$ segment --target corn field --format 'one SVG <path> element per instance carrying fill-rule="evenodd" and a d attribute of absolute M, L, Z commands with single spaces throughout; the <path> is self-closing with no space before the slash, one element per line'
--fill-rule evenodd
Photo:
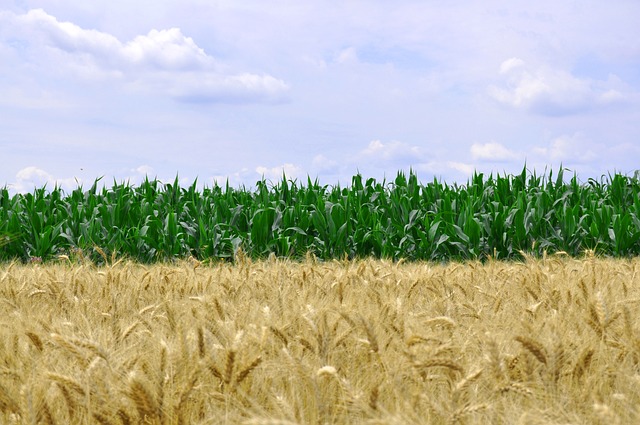
<path fill-rule="evenodd" d="M 475 173 L 465 185 L 450 185 L 436 180 L 422 185 L 414 173 L 398 173 L 392 183 L 354 176 L 349 187 L 322 185 L 308 178 L 306 184 L 284 178 L 272 184 L 262 180 L 252 189 L 215 186 L 199 190 L 196 182 L 183 189 L 176 180 L 167 184 L 147 179 L 138 186 L 115 182 L 111 187 L 98 187 L 99 179 L 87 190 L 80 187 L 68 193 L 59 188 L 37 188 L 31 193 L 10 195 L 8 188 L 0 189 L 0 260 L 47 260 L 61 256 L 89 257 L 94 262 L 103 263 L 112 258 L 126 258 L 144 263 L 191 257 L 200 260 L 232 259 L 238 248 L 253 259 L 274 256 L 299 259 L 310 253 L 321 259 L 344 258 L 375 258 L 440 261 L 444 260 L 507 259 L 522 258 L 523 253 L 539 256 L 561 251 L 573 256 L 589 250 L 602 255 L 621 257 L 637 255 L 640 251 L 640 178 L 616 174 L 580 183 L 575 175 L 565 182 L 563 169 L 540 176 L 525 169 L 519 175 L 486 175 Z"/>

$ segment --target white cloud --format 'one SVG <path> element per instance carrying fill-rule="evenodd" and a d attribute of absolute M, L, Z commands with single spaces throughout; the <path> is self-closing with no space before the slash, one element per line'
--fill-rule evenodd
<path fill-rule="evenodd" d="M 335 62 L 339 64 L 343 64 L 354 63 L 358 62 L 358 58 L 357 51 L 354 47 L 350 47 L 344 49 L 340 51 L 336 57 Z"/>
<path fill-rule="evenodd" d="M 67 191 L 75 189 L 81 182 L 81 180 L 76 178 L 66 178 L 62 179 L 56 178 L 46 171 L 35 166 L 28 166 L 18 171 L 15 177 L 15 182 L 7 184 L 12 193 L 24 193 L 33 191 L 36 188 L 43 188 L 46 184 L 47 189 L 52 189 L 56 186 Z"/>
<path fill-rule="evenodd" d="M 379 140 L 372 140 L 366 148 L 359 153 L 358 158 L 367 161 L 372 161 L 377 164 L 388 163 L 391 165 L 394 163 L 403 162 L 407 165 L 414 163 L 420 162 L 423 156 L 419 147 L 410 145 L 406 143 L 398 141 L 393 141 L 389 143 L 384 143 Z"/>
<path fill-rule="evenodd" d="M 312 168 L 318 172 L 329 173 L 333 173 L 338 171 L 339 165 L 337 161 L 328 158 L 324 155 L 320 154 L 314 157 L 312 161 Z"/>
<path fill-rule="evenodd" d="M 283 175 L 288 179 L 295 179 L 301 176 L 304 170 L 299 166 L 295 165 L 291 163 L 286 163 L 279 166 L 269 168 L 264 166 L 259 166 L 255 168 L 256 173 L 267 180 L 270 180 L 276 182 L 281 180 Z"/>
<path fill-rule="evenodd" d="M 617 77 L 612 76 L 606 81 L 601 81 L 585 78 L 579 78 L 566 71 L 543 66 L 533 69 L 527 66 L 525 62 L 518 58 L 510 58 L 501 64 L 499 73 L 504 79 L 501 86 L 491 85 L 488 89 L 488 94 L 500 103 L 516 108 L 539 114 L 552 116 L 573 114 L 622 101 L 626 97 L 619 89 L 623 85 Z"/>
<path fill-rule="evenodd" d="M 121 182 L 128 183 L 132 185 L 139 185 L 147 178 L 150 180 L 158 179 L 164 182 L 170 181 L 161 179 L 157 174 L 156 170 L 152 167 L 148 165 L 141 165 L 134 168 L 124 169 L 115 177 L 115 181 L 119 183 Z M 103 184 L 108 185 L 113 182 L 106 181 L 102 181 Z"/>
<path fill-rule="evenodd" d="M 416 170 L 422 172 L 427 173 L 439 178 L 444 177 L 445 179 L 454 177 L 459 181 L 463 181 L 471 175 L 476 168 L 473 164 L 457 161 L 431 161 L 419 164 L 416 166 Z"/>
<path fill-rule="evenodd" d="M 213 58 L 209 56 L 189 37 L 184 36 L 179 28 L 172 28 L 168 30 L 151 30 L 146 36 L 138 36 L 120 48 L 120 52 L 127 61 L 138 64 L 142 64 L 162 69 L 178 69 L 182 70 L 197 69 L 204 69 L 214 64 Z"/>
<path fill-rule="evenodd" d="M 325 60 L 321 58 L 317 58 L 313 56 L 309 55 L 303 55 L 301 59 L 303 63 L 310 65 L 313 68 L 319 70 L 326 70 L 327 68 L 327 64 Z"/>
<path fill-rule="evenodd" d="M 471 146 L 470 151 L 474 160 L 484 160 L 496 162 L 501 162 L 514 160 L 518 159 L 518 154 L 499 143 L 495 142 L 490 142 L 483 144 L 475 143 Z"/>
<path fill-rule="evenodd" d="M 152 176 L 155 172 L 154 168 L 148 165 L 142 165 L 133 170 L 137 173 L 141 175 L 148 176 Z"/>
<path fill-rule="evenodd" d="M 581 133 L 576 133 L 572 135 L 563 135 L 552 140 L 547 146 L 537 147 L 532 150 L 533 154 L 538 156 L 548 163 L 588 163 L 597 160 L 605 151 L 604 146 L 599 146 L 588 140 Z"/>
<path fill-rule="evenodd" d="M 53 177 L 48 173 L 44 170 L 38 168 L 34 166 L 30 166 L 20 170 L 16 175 L 17 182 L 33 182 L 38 185 L 46 184 L 54 181 Z"/>
<path fill-rule="evenodd" d="M 178 27 L 160 30 L 154 29 L 125 43 L 109 33 L 83 28 L 70 22 L 61 22 L 41 9 L 34 9 L 22 15 L 3 15 L 10 17 L 11 31 L 0 31 L 0 39 L 21 38 L 32 52 L 32 60 L 59 72 L 66 70 L 84 79 L 123 80 L 128 87 L 152 93 L 163 93 L 185 101 L 208 102 L 228 102 L 281 101 L 289 87 L 285 82 L 270 75 L 244 72 L 234 73 L 228 71 L 196 44 L 193 39 L 184 35 Z"/>
<path fill-rule="evenodd" d="M 513 57 L 503 62 L 500 67 L 500 74 L 505 74 L 515 69 L 523 66 L 525 62 L 521 59 L 516 57 Z"/>
<path fill-rule="evenodd" d="M 227 174 L 220 174 L 211 176 L 208 183 L 212 185 L 216 185 L 224 188 L 228 182 L 230 187 L 237 188 L 249 184 L 249 185 L 255 183 L 255 181 L 251 182 L 250 180 L 254 177 L 254 173 L 248 168 L 245 167 L 237 171 Z"/>
<path fill-rule="evenodd" d="M 475 169 L 475 165 L 456 161 L 447 161 L 446 164 L 448 168 L 455 170 L 464 175 L 470 177 L 473 173 Z"/>
<path fill-rule="evenodd" d="M 605 91 L 601 96 L 601 101 L 604 103 L 612 103 L 626 100 L 626 96 L 621 93 L 620 91 L 612 89 Z"/>
<path fill-rule="evenodd" d="M 246 73 L 237 75 L 223 75 L 212 73 L 200 73 L 191 72 L 183 73 L 174 80 L 174 85 L 167 91 L 177 99 L 190 102 L 209 102 L 216 101 L 220 98 L 230 102 L 277 101 L 284 99 L 283 94 L 289 89 L 287 84 L 269 75 L 258 75 Z M 162 75 L 153 80 L 153 86 L 160 88 L 165 83 L 166 77 Z"/>
<path fill-rule="evenodd" d="M 465 180 L 473 166 L 508 168 L 527 157 L 527 166 L 545 164 L 558 157 L 568 164 L 571 145 L 577 157 L 589 151 L 599 156 L 587 165 L 597 169 L 634 165 L 635 149 L 613 151 L 615 145 L 638 145 L 639 91 L 637 19 L 640 2 L 626 2 L 618 7 L 593 4 L 576 14 L 574 5 L 549 2 L 493 5 L 482 2 L 374 2 L 338 2 L 329 7 L 322 1 L 288 2 L 287 7 L 275 7 L 269 2 L 187 0 L 179 3 L 166 0 L 133 2 L 96 0 L 82 3 L 55 0 L 1 1 L 0 22 L 0 101 L 2 181 L 12 182 L 18 170 L 35 164 L 55 176 L 74 176 L 82 165 L 87 183 L 116 169 L 118 180 L 142 163 L 153 164 L 159 176 L 171 178 L 177 172 L 240 183 L 256 183 L 258 164 L 267 170 L 285 162 L 302 166 L 330 184 L 339 178 L 348 183 L 354 171 L 373 176 L 393 176 L 398 169 L 413 169 Z M 594 144 L 572 145 L 555 138 L 578 131 Z M 243 102 L 243 107 L 192 107 L 183 102 Z M 276 107 L 248 104 L 282 102 L 291 91 L 294 102 Z M 497 141 L 521 159 L 510 160 L 510 155 L 487 143 Z M 46 11 L 28 11 L 31 5 L 44 7 Z M 77 155 L 67 155 L 72 145 Z"/>

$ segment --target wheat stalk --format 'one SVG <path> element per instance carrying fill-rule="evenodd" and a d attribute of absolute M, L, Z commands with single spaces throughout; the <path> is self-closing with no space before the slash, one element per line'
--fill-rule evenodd
<path fill-rule="evenodd" d="M 595 350 L 591 348 L 587 348 L 582 354 L 574 366 L 573 372 L 572 374 L 575 379 L 578 380 L 582 377 L 589 367 L 592 361 Z"/>
<path fill-rule="evenodd" d="M 379 345 L 378 340 L 373 327 L 371 323 L 363 318 L 360 318 L 360 320 L 367 336 L 367 340 L 372 353 L 379 354 Z"/>
<path fill-rule="evenodd" d="M 498 392 L 504 393 L 508 392 L 512 392 L 528 397 L 535 395 L 532 390 L 521 383 L 516 382 L 512 382 L 505 386 L 500 387 Z"/>
<path fill-rule="evenodd" d="M 551 355 L 549 363 L 549 375 L 553 384 L 557 384 L 561 376 L 562 370 L 566 362 L 566 356 L 564 348 L 562 342 L 558 341 L 555 346 Z"/>
<path fill-rule="evenodd" d="M 490 405 L 483 403 L 481 404 L 471 405 L 467 405 L 455 411 L 451 414 L 450 421 L 451 424 L 455 424 L 459 422 L 466 416 L 486 410 Z"/>
<path fill-rule="evenodd" d="M 47 425 L 55 425 L 55 421 L 48 403 L 46 400 L 42 400 L 42 401 L 38 409 L 37 418 L 38 418 L 38 422 Z"/>
<path fill-rule="evenodd" d="M 281 331 L 275 327 L 273 326 L 269 326 L 269 330 L 282 342 L 285 347 L 289 347 L 289 341 L 286 335 Z"/>
<path fill-rule="evenodd" d="M 233 374 L 235 366 L 236 352 L 234 349 L 227 350 L 225 371 L 223 377 L 224 382 L 229 386 L 232 382 L 233 378 Z"/>
<path fill-rule="evenodd" d="M 516 336 L 514 339 L 522 344 L 522 346 L 528 350 L 538 361 L 546 365 L 547 363 L 547 356 L 545 351 L 544 346 L 534 339 L 522 336 Z"/>
<path fill-rule="evenodd" d="M 482 374 L 483 370 L 482 369 L 478 369 L 468 375 L 459 381 L 455 386 L 453 390 L 454 394 L 458 394 L 463 392 L 469 387 L 471 383 L 475 382 Z"/>
<path fill-rule="evenodd" d="M 26 332 L 27 336 L 40 353 L 41 351 L 42 353 L 44 346 L 42 340 L 36 333 L 32 332 Z"/>
<path fill-rule="evenodd" d="M 206 348 L 204 334 L 203 328 L 204 327 L 200 326 L 197 329 L 197 337 L 198 353 L 200 358 L 204 358 L 206 354 Z"/>
<path fill-rule="evenodd" d="M 254 361 L 249 364 L 246 368 L 239 372 L 236 378 L 236 384 L 239 384 L 238 385 L 243 382 L 254 369 L 258 366 L 259 366 L 262 361 L 262 357 L 258 356 Z"/>
<path fill-rule="evenodd" d="M 132 400 L 142 421 L 147 418 L 153 422 L 159 421 L 159 407 L 156 400 L 148 386 L 143 380 L 139 378 L 135 372 L 130 372 L 128 380 L 128 389 L 125 394 Z"/>
<path fill-rule="evenodd" d="M 68 376 L 50 372 L 47 372 L 45 376 L 49 379 L 54 381 L 63 387 L 73 390 L 77 394 L 83 397 L 87 394 L 84 386 L 79 382 L 73 378 Z"/>
<path fill-rule="evenodd" d="M 90 362 L 85 353 L 84 353 L 74 344 L 66 338 L 61 335 L 53 333 L 49 336 L 60 346 L 70 353 L 79 361 L 82 366 L 86 369 Z"/>
<path fill-rule="evenodd" d="M 6 388 L 0 382 L 0 411 L 7 412 L 20 413 L 20 409 L 18 404 L 11 396 Z"/>
<path fill-rule="evenodd" d="M 93 412 L 92 415 L 93 417 L 99 424 L 104 425 L 115 425 L 116 423 L 109 417 L 106 414 L 98 412 Z"/>
<path fill-rule="evenodd" d="M 423 361 L 418 361 L 414 362 L 414 366 L 419 370 L 422 370 L 435 367 L 442 367 L 462 373 L 464 373 L 464 370 L 462 366 L 456 362 L 445 358 L 436 358 Z"/>

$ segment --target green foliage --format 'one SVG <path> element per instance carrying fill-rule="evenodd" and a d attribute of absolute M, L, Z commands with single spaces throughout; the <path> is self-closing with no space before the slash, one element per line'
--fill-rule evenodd
<path fill-rule="evenodd" d="M 186 188 L 180 187 L 178 180 L 167 184 L 147 179 L 138 186 L 114 183 L 111 187 L 98 188 L 99 178 L 87 191 L 80 187 L 67 194 L 57 187 L 35 189 L 33 193 L 10 195 L 7 188 L 0 189 L 0 260 L 40 258 L 46 260 L 64 254 L 80 253 L 97 261 L 123 256 L 145 263 L 192 256 L 198 259 L 232 259 L 240 247 L 248 257 L 258 258 L 271 255 L 299 258 L 310 252 L 320 259 L 368 257 L 417 260 L 446 260 L 484 259 L 490 256 L 505 259 L 519 258 L 523 252 L 533 255 L 563 251 L 570 255 L 579 255 L 589 248 L 602 255 L 631 256 L 640 254 L 640 181 L 637 176 L 610 175 L 581 184 L 575 175 L 566 182 L 561 168 L 555 177 L 552 171 L 541 177 L 525 169 L 518 175 L 473 175 L 466 185 L 449 185 L 436 179 L 422 185 L 414 173 L 399 173 L 393 182 L 379 182 L 356 175 L 348 188 L 322 185 L 310 179 L 304 184 L 284 178 L 275 185 L 263 180 L 253 189 L 212 186 L 197 190 L 197 182 Z"/>

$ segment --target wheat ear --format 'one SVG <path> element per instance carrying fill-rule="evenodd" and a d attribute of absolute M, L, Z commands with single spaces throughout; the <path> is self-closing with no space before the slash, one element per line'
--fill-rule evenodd
<path fill-rule="evenodd" d="M 526 337 L 522 336 L 518 336 L 514 338 L 514 339 L 522 344 L 524 348 L 525 348 L 540 362 L 546 365 L 547 363 L 547 357 L 543 345 L 531 338 Z"/>

